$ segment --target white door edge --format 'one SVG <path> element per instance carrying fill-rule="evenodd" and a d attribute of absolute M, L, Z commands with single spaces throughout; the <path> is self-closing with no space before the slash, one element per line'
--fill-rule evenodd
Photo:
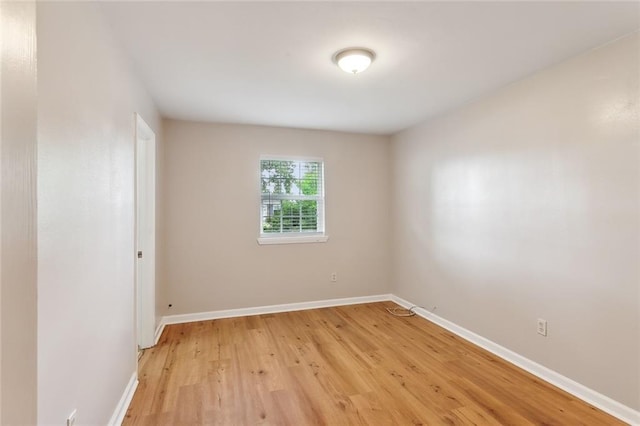
<path fill-rule="evenodd" d="M 135 118 L 135 159 L 136 180 L 135 203 L 136 222 L 135 227 L 135 249 L 133 254 L 135 259 L 135 283 L 137 344 L 139 348 L 147 348 L 154 345 L 155 322 L 155 197 L 156 175 L 156 147 L 155 134 L 137 112 Z M 138 252 L 142 252 L 142 258 L 138 257 Z"/>

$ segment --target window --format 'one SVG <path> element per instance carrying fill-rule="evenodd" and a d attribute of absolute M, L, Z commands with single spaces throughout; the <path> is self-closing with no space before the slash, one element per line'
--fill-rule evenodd
<path fill-rule="evenodd" d="M 261 206 L 259 244 L 268 244 L 302 242 L 323 242 L 328 239 L 324 234 L 324 206 L 323 161 L 318 159 L 297 160 L 278 158 L 261 158 L 260 164 Z"/>

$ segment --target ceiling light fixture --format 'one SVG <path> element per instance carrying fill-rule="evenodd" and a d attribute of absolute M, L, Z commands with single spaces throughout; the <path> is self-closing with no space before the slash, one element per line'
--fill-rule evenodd
<path fill-rule="evenodd" d="M 335 63 L 344 71 L 351 74 L 356 74 L 366 70 L 375 58 L 375 54 L 372 50 L 365 48 L 346 48 L 348 49 L 343 49 L 335 53 L 333 57 L 333 62 Z"/>

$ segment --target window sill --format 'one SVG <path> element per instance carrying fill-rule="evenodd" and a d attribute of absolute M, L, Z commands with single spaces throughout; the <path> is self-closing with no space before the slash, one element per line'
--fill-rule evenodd
<path fill-rule="evenodd" d="M 309 236 L 298 236 L 276 237 L 259 237 L 257 241 L 259 245 L 291 244 L 310 243 L 324 243 L 329 239 L 329 235 L 311 235 Z"/>

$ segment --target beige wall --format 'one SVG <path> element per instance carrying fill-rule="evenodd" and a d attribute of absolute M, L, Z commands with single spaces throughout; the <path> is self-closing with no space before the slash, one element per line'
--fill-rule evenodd
<path fill-rule="evenodd" d="M 165 181 L 164 205 L 165 225 L 163 232 L 166 244 L 164 277 L 167 285 L 168 303 L 174 304 L 169 315 L 387 293 L 389 281 L 389 140 L 385 137 L 317 131 L 235 125 L 220 125 L 168 120 L 164 122 L 165 161 L 162 173 Z M 325 164 L 327 243 L 260 246 L 256 240 L 259 230 L 259 159 L 261 154 L 323 157 Z M 330 283 L 329 278 L 332 271 L 338 272 L 338 283 Z"/>
<path fill-rule="evenodd" d="M 36 75 L 35 2 L 0 2 L 0 113 L 1 175 L 0 246 L 1 338 L 1 404 L 0 425 L 27 425 L 36 424 L 36 182 L 35 176 L 37 127 Z"/>
<path fill-rule="evenodd" d="M 92 3 L 39 3 L 37 7 L 38 42 L 38 360 L 38 423 L 62 425 L 72 410 L 77 408 L 77 425 L 103 425 L 108 422 L 131 376 L 136 370 L 134 300 L 134 113 L 139 112 L 145 121 L 159 134 L 159 119 L 151 101 L 131 73 L 100 14 L 99 5 Z"/>
<path fill-rule="evenodd" d="M 393 292 L 436 313 L 635 409 L 640 409 L 639 370 L 640 199 L 639 136 L 639 40 L 636 34 L 558 65 L 439 118 L 410 129 L 392 138 L 393 212 Z M 549 334 L 546 338 L 536 334 L 536 318 L 548 320 Z"/>

